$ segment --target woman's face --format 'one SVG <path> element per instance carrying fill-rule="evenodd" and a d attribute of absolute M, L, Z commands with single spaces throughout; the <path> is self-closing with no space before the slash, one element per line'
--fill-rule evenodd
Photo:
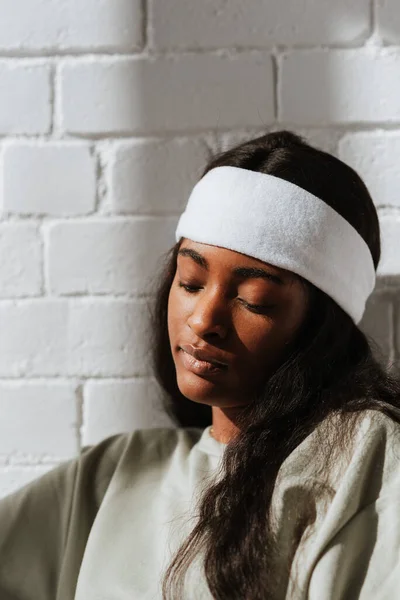
<path fill-rule="evenodd" d="M 249 402 L 249 393 L 262 384 L 281 362 L 285 348 L 295 335 L 306 315 L 308 295 L 306 290 L 292 273 L 231 250 L 183 239 L 177 259 L 177 269 L 170 290 L 168 305 L 168 327 L 171 349 L 176 369 L 178 387 L 183 395 L 192 401 L 220 407 L 238 407 Z M 228 366 L 214 370 L 208 370 L 209 365 L 195 359 L 189 354 L 195 347 Z M 182 349 L 185 345 L 189 353 Z"/>

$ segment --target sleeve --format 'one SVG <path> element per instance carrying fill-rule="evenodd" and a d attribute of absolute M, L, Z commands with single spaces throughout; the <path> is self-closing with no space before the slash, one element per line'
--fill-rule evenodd
<path fill-rule="evenodd" d="M 85 447 L 78 458 L 64 463 L 0 501 L 0 600 L 73 600 L 80 566 L 88 537 L 98 509 L 114 471 L 125 442 L 125 436 L 118 435 L 105 439 L 98 445 Z"/>
<path fill-rule="evenodd" d="M 391 495 L 380 498 L 357 513 L 334 538 L 323 552 L 315 566 L 310 581 L 308 599 L 314 600 L 398 600 L 400 592 L 400 515 L 399 509 L 400 488 Z"/>

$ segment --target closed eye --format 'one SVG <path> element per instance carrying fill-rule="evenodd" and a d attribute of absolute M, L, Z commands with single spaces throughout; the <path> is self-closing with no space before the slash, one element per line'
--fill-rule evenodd
<path fill-rule="evenodd" d="M 179 287 L 184 288 L 187 292 L 192 293 L 196 292 L 197 291 L 202 288 L 191 286 L 184 284 L 181 282 L 179 282 Z"/>
<path fill-rule="evenodd" d="M 242 304 L 248 309 L 254 312 L 259 313 L 265 312 L 272 309 L 277 305 L 263 305 L 251 304 L 242 299 L 239 298 Z M 201 289 L 200 287 L 192 286 L 181 283 L 183 282 L 178 282 L 179 287 L 183 288 L 189 293 L 195 293 Z"/>

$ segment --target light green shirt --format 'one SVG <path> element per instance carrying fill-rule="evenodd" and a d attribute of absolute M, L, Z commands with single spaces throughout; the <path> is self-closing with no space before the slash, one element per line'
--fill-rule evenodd
<path fill-rule="evenodd" d="M 161 577 L 175 552 L 195 524 L 196 501 L 205 485 L 219 475 L 219 466 L 226 446 L 212 438 L 208 426 L 205 430 L 194 428 L 137 430 L 132 433 L 113 436 L 94 446 L 85 447 L 79 457 L 65 463 L 0 501 L 0 600 L 161 600 Z M 332 491 L 331 498 L 317 503 L 315 524 L 309 529 L 294 558 L 292 572 L 296 579 L 296 588 L 290 582 L 283 597 L 299 600 L 397 600 L 400 596 L 400 427 L 384 416 L 370 412 L 365 415 L 351 447 L 332 462 L 329 472 L 322 474 Z M 274 521 L 283 556 L 290 546 L 293 509 L 301 510 L 302 502 L 309 503 L 308 491 L 320 477 L 314 445 L 325 442 L 324 428 L 320 427 L 291 454 L 282 466 L 273 499 Z M 198 559 L 188 570 L 185 600 L 209 600 L 211 597 Z"/>

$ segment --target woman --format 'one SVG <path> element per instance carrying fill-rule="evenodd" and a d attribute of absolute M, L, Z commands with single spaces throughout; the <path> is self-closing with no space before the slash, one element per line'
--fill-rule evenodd
<path fill-rule="evenodd" d="M 350 167 L 284 130 L 251 140 L 212 159 L 192 192 L 158 288 L 153 319 L 153 353 L 155 373 L 168 398 L 165 408 L 178 427 L 141 430 L 108 438 L 0 502 L 0 599 L 10 600 L 190 599 L 259 600 L 284 598 L 318 600 L 352 599 L 372 600 L 397 598 L 400 581 L 400 518 L 398 508 L 400 497 L 400 381 L 371 354 L 379 349 L 357 327 L 375 283 L 375 274 L 380 258 L 380 235 L 377 214 L 365 185 Z"/>

